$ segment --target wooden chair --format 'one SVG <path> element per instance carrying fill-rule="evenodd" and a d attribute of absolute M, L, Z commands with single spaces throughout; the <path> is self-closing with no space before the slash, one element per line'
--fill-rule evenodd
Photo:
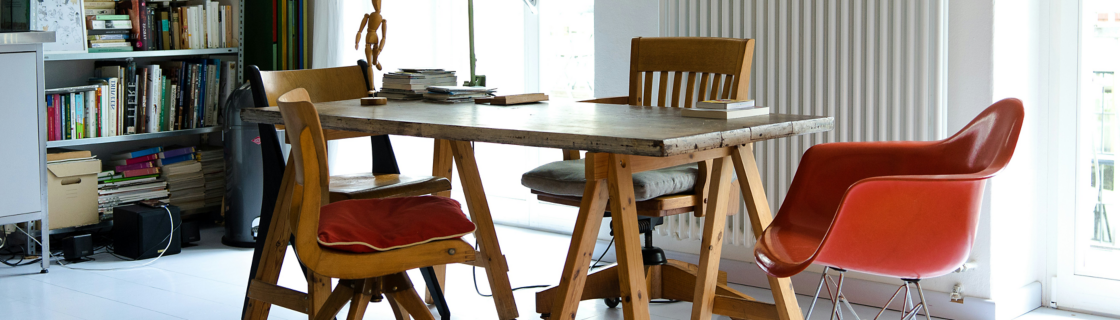
<path fill-rule="evenodd" d="M 691 108 L 698 101 L 714 99 L 746 99 L 748 95 L 752 60 L 755 44 L 753 39 L 705 38 L 632 38 L 629 96 L 592 99 L 584 102 L 660 107 Z M 691 301 L 698 266 L 675 260 L 666 260 L 662 251 L 652 245 L 652 228 L 660 223 L 663 217 L 692 212 L 699 218 L 705 212 L 712 164 L 710 160 L 697 163 L 695 183 L 692 191 L 658 196 L 636 202 L 638 214 L 649 221 L 640 223 L 641 231 L 647 235 L 643 256 L 648 268 L 646 277 L 651 291 L 651 299 L 662 298 Z M 612 267 L 589 275 L 581 300 L 604 298 L 609 306 L 617 306 L 618 288 L 618 272 Z M 523 183 L 542 201 L 578 207 L 582 198 L 574 194 L 562 195 L 536 189 L 525 182 L 529 172 L 523 178 Z M 537 293 L 537 312 L 550 313 L 555 294 L 553 288 Z M 569 167 L 577 168 L 576 176 L 582 177 L 582 166 L 571 163 L 580 159 L 580 150 L 563 150 L 563 158 Z M 733 182 L 728 215 L 738 214 L 740 197 L 739 184 Z M 726 286 L 726 273 L 720 271 L 718 293 L 750 298 Z M 552 163 L 534 170 L 540 170 L 546 166 L 555 166 L 561 163 Z"/>
<path fill-rule="evenodd" d="M 301 87 L 308 91 L 312 102 L 340 101 L 367 97 L 371 86 L 367 82 L 365 61 L 359 60 L 355 66 L 332 68 L 280 71 L 261 71 L 255 66 L 248 66 L 248 78 L 257 107 L 276 106 L 281 94 Z M 430 194 L 452 190 L 450 181 L 442 177 L 401 175 L 387 135 L 370 136 L 373 154 L 372 172 L 366 173 L 331 176 L 328 199 L 332 202 L 349 199 L 370 199 Z M 262 202 L 262 214 L 276 212 L 285 167 L 281 144 L 276 130 L 285 126 L 259 125 L 265 183 Z M 281 253 L 264 259 L 255 254 L 254 261 L 261 261 L 261 265 L 254 264 L 251 270 L 250 290 L 255 279 L 261 284 L 274 285 L 277 281 L 283 257 Z M 258 319 L 267 314 L 269 301 L 255 301 L 247 296 L 244 319 Z M 447 313 L 447 306 L 434 282 L 436 272 L 430 268 L 423 268 L 424 278 L 430 278 L 428 291 L 433 293 L 433 299 L 442 314 Z M 324 130 L 324 139 L 329 140 L 369 136 L 365 134 L 344 131 Z M 262 223 L 259 234 L 268 234 L 270 226 Z M 258 240 L 258 252 L 264 251 L 263 241 Z"/>
<path fill-rule="evenodd" d="M 463 263 L 475 260 L 473 246 L 458 238 L 434 241 L 403 248 L 371 253 L 351 253 L 321 246 L 319 240 L 320 208 L 330 202 L 330 192 L 325 187 L 331 184 L 327 163 L 325 134 L 322 129 L 318 114 L 305 89 L 296 89 L 280 97 L 278 102 L 292 147 L 294 170 L 292 191 L 287 200 L 297 255 L 307 268 L 309 293 L 303 301 L 310 319 L 332 319 L 347 301 L 351 303 L 347 319 L 361 319 L 370 300 L 385 294 L 390 301 L 398 319 L 407 319 L 406 313 L 420 319 L 433 319 L 432 314 L 414 289 L 405 271 L 412 269 L 452 263 Z M 315 289 L 330 285 L 332 277 L 341 280 L 329 297 L 324 295 L 327 291 Z M 277 288 L 274 293 L 287 289 Z"/>

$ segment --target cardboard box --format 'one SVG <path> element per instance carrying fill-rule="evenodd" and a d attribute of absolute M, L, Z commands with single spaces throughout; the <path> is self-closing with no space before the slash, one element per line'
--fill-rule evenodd
<path fill-rule="evenodd" d="M 76 161 L 47 164 L 47 179 L 49 230 L 64 228 L 88 225 L 99 223 L 98 204 L 97 175 L 101 168 L 101 160 Z"/>

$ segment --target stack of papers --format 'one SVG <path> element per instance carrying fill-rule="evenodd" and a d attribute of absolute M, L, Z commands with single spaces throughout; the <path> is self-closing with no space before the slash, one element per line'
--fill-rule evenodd
<path fill-rule="evenodd" d="M 430 102 L 445 103 L 471 102 L 476 98 L 481 98 L 492 97 L 497 88 L 489 87 L 477 87 L 455 86 L 429 86 L 426 93 L 423 96 L 425 100 Z"/>

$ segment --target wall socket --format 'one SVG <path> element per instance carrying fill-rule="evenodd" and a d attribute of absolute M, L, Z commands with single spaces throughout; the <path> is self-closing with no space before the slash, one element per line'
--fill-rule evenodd
<path fill-rule="evenodd" d="M 950 294 L 950 302 L 962 304 L 964 303 L 963 288 L 961 284 L 957 284 L 953 287 L 953 291 Z"/>
<path fill-rule="evenodd" d="M 16 232 L 16 230 L 15 225 L 10 224 L 8 225 L 3 225 L 3 233 L 6 234 L 11 234 Z"/>

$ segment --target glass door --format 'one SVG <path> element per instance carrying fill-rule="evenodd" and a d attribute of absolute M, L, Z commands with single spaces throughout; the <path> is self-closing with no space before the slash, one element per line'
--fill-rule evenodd
<path fill-rule="evenodd" d="M 1120 152 L 1120 117 L 1118 111 L 1116 88 L 1119 83 L 1116 73 L 1120 63 L 1120 0 L 1082 0 L 1078 9 L 1065 4 L 1063 9 L 1076 12 L 1076 20 L 1072 14 L 1065 14 L 1067 25 L 1076 21 L 1076 31 L 1078 41 L 1062 41 L 1065 45 L 1076 44 L 1078 62 L 1059 62 L 1058 74 L 1070 75 L 1071 70 L 1076 70 L 1076 83 L 1068 99 L 1061 99 L 1059 106 L 1071 105 L 1077 108 L 1058 108 L 1060 114 L 1073 115 L 1076 144 L 1073 148 L 1057 147 L 1073 153 L 1072 166 L 1058 166 L 1060 181 L 1072 181 L 1074 185 L 1072 201 L 1062 203 L 1057 213 L 1059 221 L 1057 267 L 1052 299 L 1058 308 L 1116 315 L 1120 315 L 1120 271 L 1120 195 L 1117 184 L 1116 161 Z M 1059 82 L 1058 86 L 1068 86 Z"/>

